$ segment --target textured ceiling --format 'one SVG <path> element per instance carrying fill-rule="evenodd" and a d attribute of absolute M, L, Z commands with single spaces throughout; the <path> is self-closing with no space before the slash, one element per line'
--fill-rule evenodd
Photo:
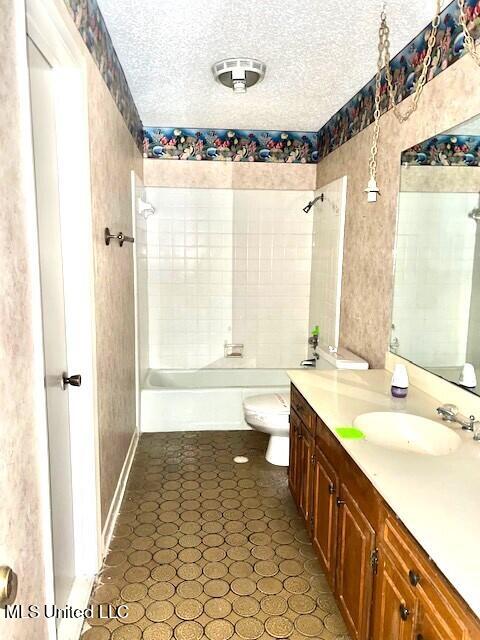
<path fill-rule="evenodd" d="M 100 6 L 141 116 L 145 125 L 220 128 L 297 130 L 313 131 L 318 129 L 375 74 L 380 0 L 97 0 Z M 267 62 L 267 73 L 264 81 L 243 95 L 238 95 L 214 82 L 210 68 L 215 61 L 232 56 L 251 56 Z M 391 37 L 392 53 L 397 53 L 430 21 L 433 10 L 434 0 L 390 0 L 388 7 L 392 29 Z"/>

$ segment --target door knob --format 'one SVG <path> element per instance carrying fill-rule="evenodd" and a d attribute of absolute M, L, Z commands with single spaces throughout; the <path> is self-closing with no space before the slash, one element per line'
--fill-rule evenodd
<path fill-rule="evenodd" d="M 409 573 L 409 580 L 412 586 L 417 586 L 420 582 L 421 578 L 419 574 L 412 570 L 410 570 Z"/>
<path fill-rule="evenodd" d="M 4 566 L 0 566 L 0 607 L 4 606 L 10 602 L 14 591 L 14 581 L 15 575 L 10 567 Z"/>
<path fill-rule="evenodd" d="M 407 606 L 406 606 L 402 604 L 399 608 L 400 616 L 403 621 L 406 621 L 408 618 L 410 614 L 410 611 Z"/>
<path fill-rule="evenodd" d="M 76 387 L 80 387 L 82 382 L 81 375 L 77 374 L 70 376 L 69 377 L 67 373 L 63 373 L 62 376 L 62 386 L 63 390 L 68 385 Z"/>

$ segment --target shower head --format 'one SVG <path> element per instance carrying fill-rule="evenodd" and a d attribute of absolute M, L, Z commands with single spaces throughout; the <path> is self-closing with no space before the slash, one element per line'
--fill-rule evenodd
<path fill-rule="evenodd" d="M 319 200 L 323 202 L 325 198 L 324 194 L 322 193 L 313 200 L 308 203 L 303 209 L 304 213 L 308 214 L 312 208 Z"/>
<path fill-rule="evenodd" d="M 469 211 L 468 217 L 472 219 L 476 222 L 479 222 L 480 220 L 480 208 L 476 209 L 475 209 L 470 212 Z"/>
<path fill-rule="evenodd" d="M 151 203 L 147 202 L 141 198 L 138 198 L 138 213 L 140 213 L 145 219 L 146 220 L 149 216 L 154 214 L 156 210 L 155 209 L 155 208 Z"/>

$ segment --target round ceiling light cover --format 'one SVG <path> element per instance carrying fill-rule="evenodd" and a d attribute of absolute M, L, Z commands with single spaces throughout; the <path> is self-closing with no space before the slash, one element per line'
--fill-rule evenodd
<path fill-rule="evenodd" d="M 266 70 L 266 64 L 256 59 L 238 57 L 240 58 L 230 58 L 219 61 L 212 65 L 212 70 L 215 80 L 227 87 L 232 89 L 236 93 L 245 93 L 248 88 L 263 80 Z"/>

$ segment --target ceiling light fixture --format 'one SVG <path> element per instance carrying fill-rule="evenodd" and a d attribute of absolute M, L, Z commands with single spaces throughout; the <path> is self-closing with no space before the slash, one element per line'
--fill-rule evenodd
<path fill-rule="evenodd" d="M 249 58 L 229 58 L 219 61 L 212 65 L 212 72 L 216 81 L 229 88 L 233 89 L 234 93 L 239 94 L 245 94 L 248 88 L 263 80 L 266 70 L 266 64 L 258 60 Z"/>

